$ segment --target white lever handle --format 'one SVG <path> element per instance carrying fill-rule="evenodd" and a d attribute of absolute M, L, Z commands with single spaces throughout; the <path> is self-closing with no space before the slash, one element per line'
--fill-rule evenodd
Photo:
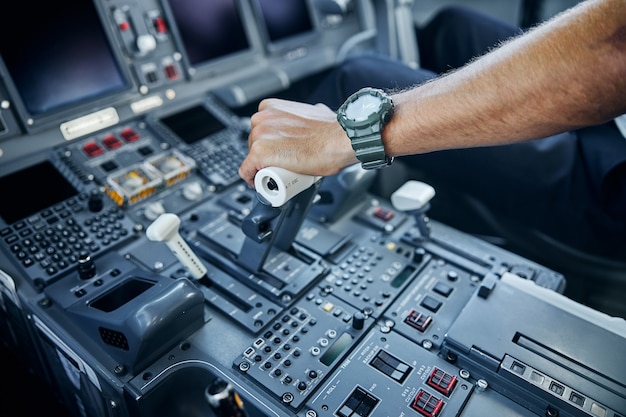
<path fill-rule="evenodd" d="M 273 207 L 279 207 L 283 205 L 301 192 L 307 189 L 322 177 L 299 174 L 293 172 L 279 167 L 267 167 L 258 171 L 255 177 L 255 187 L 257 192 Z"/>
<path fill-rule="evenodd" d="M 394 192 L 391 196 L 391 201 L 395 209 L 404 212 L 418 210 L 425 207 L 435 195 L 435 191 L 433 187 L 425 183 L 414 180 L 409 180 Z"/>
<path fill-rule="evenodd" d="M 165 242 L 172 252 L 178 259 L 189 271 L 195 279 L 199 279 L 206 275 L 207 269 L 181 236 L 178 231 L 181 222 L 179 217 L 175 214 L 171 213 L 162 213 L 146 230 L 146 237 L 152 241 Z"/>

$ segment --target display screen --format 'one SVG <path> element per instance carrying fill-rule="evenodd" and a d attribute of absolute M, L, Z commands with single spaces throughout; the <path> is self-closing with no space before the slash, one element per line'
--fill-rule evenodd
<path fill-rule="evenodd" d="M 0 195 L 3 201 L 0 205 L 0 216 L 9 224 L 29 216 L 78 194 L 76 190 L 57 170 L 49 161 L 40 163 L 0 178 Z"/>
<path fill-rule="evenodd" d="M 183 141 L 188 144 L 201 140 L 225 128 L 225 127 L 204 105 L 199 105 L 189 108 L 177 113 L 161 118 L 160 121 Z"/>
<path fill-rule="evenodd" d="M 32 116 L 41 115 L 127 89 L 130 85 L 115 58 L 93 1 L 85 0 L 57 0 L 40 2 L 11 2 L 11 7 L 0 12 L 0 54 L 26 110 Z"/>
<path fill-rule="evenodd" d="M 306 0 L 255 0 L 257 3 L 257 8 L 264 23 L 266 28 L 269 41 L 273 43 L 288 38 L 313 31 L 313 20 Z"/>
<path fill-rule="evenodd" d="M 123 284 L 93 301 L 90 305 L 92 307 L 107 313 L 111 312 L 126 304 L 154 286 L 154 282 L 149 282 L 137 279 L 130 279 Z"/>
<path fill-rule="evenodd" d="M 329 367 L 342 353 L 352 342 L 353 338 L 349 333 L 343 333 L 333 344 L 320 358 L 320 362 Z"/>
<path fill-rule="evenodd" d="M 236 0 L 165 0 L 169 6 L 187 59 L 192 66 L 199 66 L 233 54 L 237 52 L 245 51 L 250 49 L 250 44 L 247 37 L 239 8 Z"/>
<path fill-rule="evenodd" d="M 409 266 L 405 267 L 394 279 L 390 285 L 394 288 L 398 288 L 403 285 L 410 276 L 414 273 L 416 269 L 413 267 L 409 265 Z"/>

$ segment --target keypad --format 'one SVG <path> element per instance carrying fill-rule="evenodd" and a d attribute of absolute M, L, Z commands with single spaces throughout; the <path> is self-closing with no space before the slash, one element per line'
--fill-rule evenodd
<path fill-rule="evenodd" d="M 340 298 L 344 298 L 357 307 L 375 316 L 392 300 L 394 295 L 415 270 L 405 258 L 388 252 L 383 254 L 383 249 L 367 246 L 359 246 L 352 251 L 340 264 L 332 268 L 331 272 L 326 278 L 323 285 L 326 292 L 335 292 Z"/>
<path fill-rule="evenodd" d="M 82 201 L 83 197 L 76 197 L 56 205 L 0 230 L 0 236 L 11 255 L 27 272 L 31 278 L 51 279 L 76 264 L 80 253 L 95 254 L 123 240 L 130 235 L 132 224 L 119 207 L 112 207 L 97 213 L 92 213 L 85 209 Z"/>
<path fill-rule="evenodd" d="M 245 157 L 246 151 L 239 143 L 234 143 L 233 132 L 229 130 L 217 134 L 211 138 L 211 146 L 209 147 L 202 143 L 194 145 L 186 152 L 196 161 L 199 171 L 214 185 L 221 188 L 226 187 L 239 180 L 238 169 L 241 163 Z"/>

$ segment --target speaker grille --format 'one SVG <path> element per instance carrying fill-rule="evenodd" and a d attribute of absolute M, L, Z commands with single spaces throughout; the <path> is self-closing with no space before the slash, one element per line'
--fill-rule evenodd
<path fill-rule="evenodd" d="M 102 327 L 100 327 L 99 330 L 100 335 L 103 342 L 109 345 L 111 345 L 127 351 L 129 350 L 128 340 L 124 334 L 118 331 L 113 330 Z"/>

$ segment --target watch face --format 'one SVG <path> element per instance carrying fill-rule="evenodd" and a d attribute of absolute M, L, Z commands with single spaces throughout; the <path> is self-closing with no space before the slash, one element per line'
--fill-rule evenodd
<path fill-rule="evenodd" d="M 370 115 L 378 112 L 382 103 L 382 99 L 377 96 L 369 94 L 360 96 L 346 106 L 345 113 L 346 117 L 354 121 L 365 121 Z"/>

